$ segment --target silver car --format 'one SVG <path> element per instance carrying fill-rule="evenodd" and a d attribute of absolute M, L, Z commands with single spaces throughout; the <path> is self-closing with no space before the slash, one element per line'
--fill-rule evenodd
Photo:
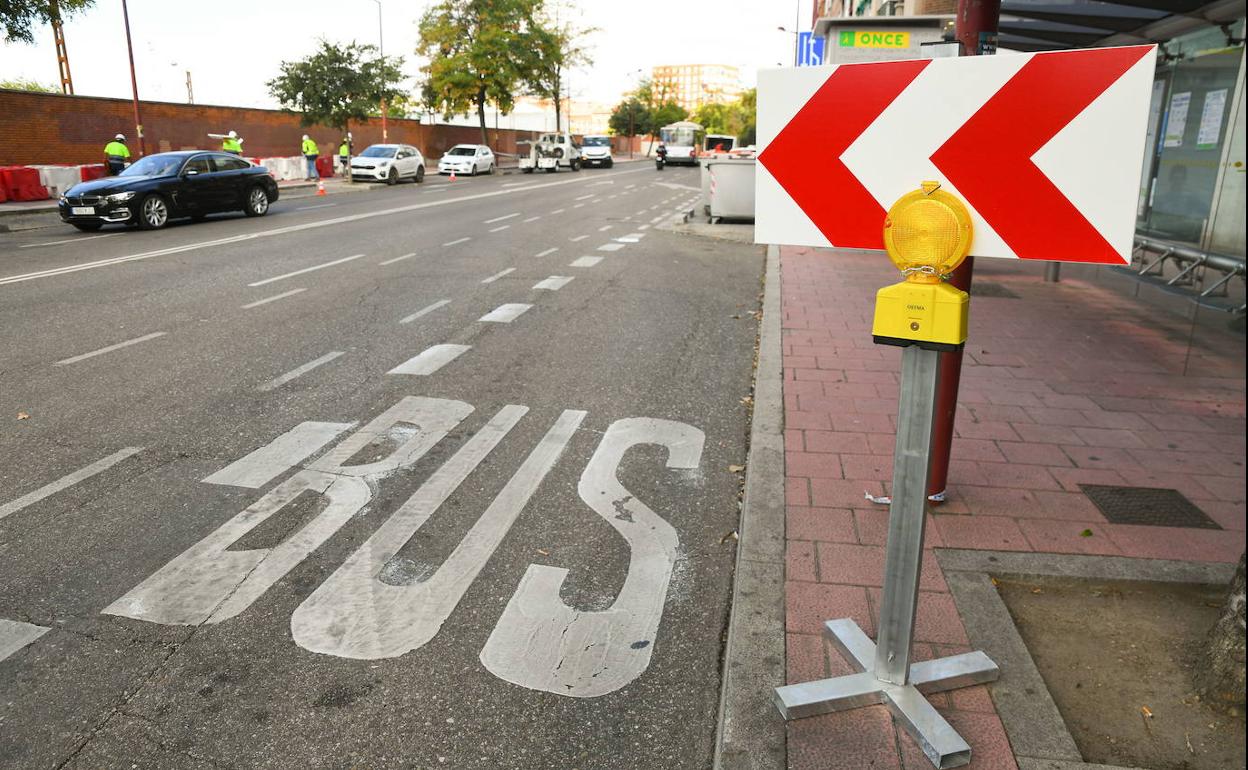
<path fill-rule="evenodd" d="M 361 153 L 351 159 L 351 173 L 352 181 L 383 181 L 392 185 L 405 178 L 412 178 L 418 183 L 423 182 L 425 174 L 425 163 L 420 151 L 411 145 L 401 144 L 376 144 L 368 147 Z"/>

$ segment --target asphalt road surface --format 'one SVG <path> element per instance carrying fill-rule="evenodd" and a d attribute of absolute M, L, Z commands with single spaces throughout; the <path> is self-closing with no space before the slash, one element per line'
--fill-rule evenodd
<path fill-rule="evenodd" d="M 448 180 L 277 203 L 268 217 L 221 216 L 156 232 L 46 228 L 0 238 L 0 768 L 706 768 L 711 760 L 732 569 L 740 474 L 744 459 L 762 255 L 758 247 L 695 238 L 662 229 L 697 196 L 697 172 L 623 163 L 614 170 Z"/>

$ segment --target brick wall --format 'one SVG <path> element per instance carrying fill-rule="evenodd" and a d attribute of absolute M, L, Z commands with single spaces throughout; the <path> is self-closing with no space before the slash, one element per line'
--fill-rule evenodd
<path fill-rule="evenodd" d="M 116 133 L 126 134 L 132 153 L 138 153 L 131 100 L 0 90 L 0 165 L 61 164 L 71 165 L 102 162 L 103 147 Z M 216 149 L 221 145 L 206 134 L 236 131 L 244 138 L 244 155 L 251 157 L 291 156 L 300 154 L 301 137 L 305 132 L 318 142 L 323 154 L 335 154 L 342 135 L 328 126 L 300 126 L 299 115 L 282 111 L 159 102 L 140 102 L 147 153 L 185 149 Z M 388 120 L 389 142 L 413 144 L 429 158 L 438 158 L 453 144 L 480 142 L 480 130 L 475 127 L 424 125 L 415 120 Z M 496 152 L 515 153 L 517 140 L 531 138 L 533 132 L 489 129 L 490 145 Z M 380 119 L 350 126 L 356 151 L 381 140 Z M 617 150 L 628 151 L 625 139 Z"/>

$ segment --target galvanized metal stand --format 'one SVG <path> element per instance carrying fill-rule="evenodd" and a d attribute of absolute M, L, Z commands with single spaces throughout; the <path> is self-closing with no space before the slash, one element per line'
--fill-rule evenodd
<path fill-rule="evenodd" d="M 850 618 L 825 622 L 825 632 L 849 663 L 863 673 L 776 688 L 775 701 L 786 720 L 877 704 L 887 705 L 896 720 L 914 739 L 937 768 L 955 768 L 970 763 L 971 748 L 922 695 L 997 680 L 1000 670 L 984 652 L 973 652 L 942 659 L 909 664 L 918 597 L 939 360 L 939 352 L 912 345 L 903 349 L 902 374 L 882 607 L 880 613 L 878 647 Z"/>

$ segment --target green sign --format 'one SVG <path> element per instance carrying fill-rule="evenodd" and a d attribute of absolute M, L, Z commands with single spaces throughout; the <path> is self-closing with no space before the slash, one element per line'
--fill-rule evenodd
<path fill-rule="evenodd" d="M 838 36 L 838 46 L 843 47 L 872 48 L 910 48 L 909 32 L 865 31 L 841 30 Z"/>

